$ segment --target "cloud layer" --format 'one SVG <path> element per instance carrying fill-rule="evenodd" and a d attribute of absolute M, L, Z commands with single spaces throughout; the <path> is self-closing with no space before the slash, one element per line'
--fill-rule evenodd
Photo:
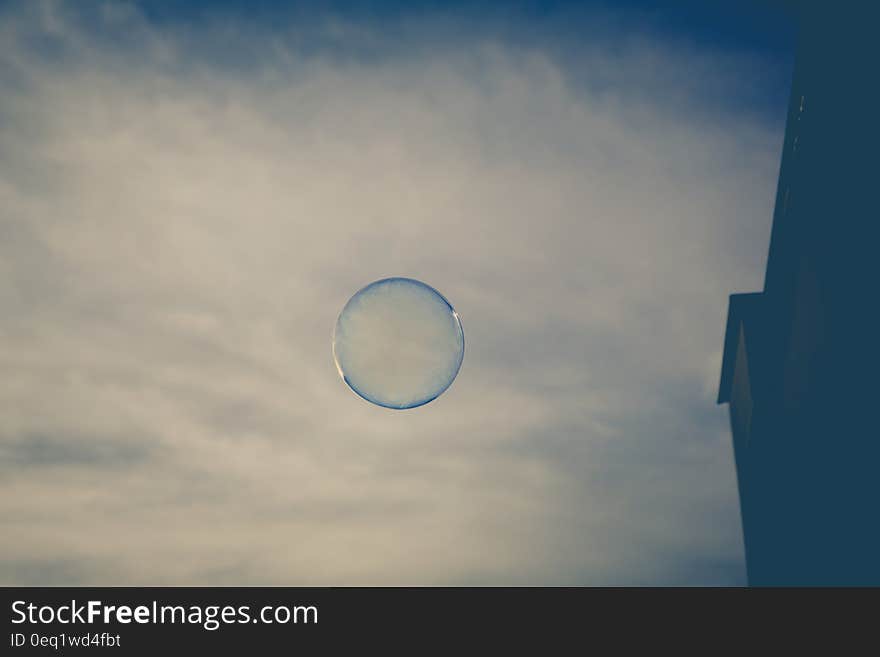
<path fill-rule="evenodd" d="M 394 48 L 383 43 L 378 27 L 330 20 L 267 31 L 224 23 L 157 29 L 130 7 L 101 4 L 87 16 L 65 4 L 26 3 L 0 16 L 0 312 L 0 523 L 0 582 L 7 584 L 741 584 L 744 574 L 735 481 L 725 413 L 712 405 L 728 292 L 760 287 L 782 125 L 733 108 L 755 86 L 755 59 L 630 34 L 623 48 L 599 39 L 583 46 L 576 67 L 540 47 L 487 36 L 423 39 L 431 24 L 405 25 Z M 370 281 L 396 274 L 435 284 L 455 304 L 467 329 L 468 353 L 455 385 L 429 406 L 402 414 L 374 407 L 351 395 L 335 372 L 329 343 L 336 316 L 351 294 Z M 729 91 L 731 108 L 705 100 L 719 86 Z M 347 56 L 353 42 L 371 55 Z"/>

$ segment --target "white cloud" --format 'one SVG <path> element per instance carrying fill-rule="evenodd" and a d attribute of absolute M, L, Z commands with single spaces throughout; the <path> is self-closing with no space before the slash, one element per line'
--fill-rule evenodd
<path fill-rule="evenodd" d="M 124 584 L 688 583 L 741 581 L 743 574 L 735 482 L 725 416 L 705 386 L 707 363 L 718 351 L 729 291 L 759 288 L 778 158 L 779 126 L 702 102 L 700 89 L 724 81 L 733 93 L 748 83 L 747 61 L 714 52 L 689 52 L 692 72 L 670 74 L 662 97 L 644 75 L 680 65 L 681 51 L 646 38 L 622 52 L 593 44 L 574 73 L 543 49 L 475 37 L 388 57 L 350 59 L 326 49 L 305 56 L 293 31 L 260 41 L 220 25 L 158 30 L 132 12 L 108 8 L 86 19 L 66 6 L 32 4 L 0 19 L 0 57 L 9 71 L 0 105 L 0 511 L 5 536 L 0 571 L 4 583 L 34 583 L 55 574 L 72 582 Z M 354 397 L 338 379 L 329 351 L 334 318 L 353 291 L 389 274 L 411 276 L 442 289 L 463 317 L 468 349 L 458 380 L 440 400 L 403 414 L 375 408 Z M 248 66 L 186 58 L 225 39 L 246 53 Z M 351 26 L 369 44 L 371 27 Z"/>

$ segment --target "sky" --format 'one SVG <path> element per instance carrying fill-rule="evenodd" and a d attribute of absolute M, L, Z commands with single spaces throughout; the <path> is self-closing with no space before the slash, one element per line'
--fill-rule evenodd
<path fill-rule="evenodd" d="M 726 407 L 715 406 L 728 294 L 762 288 L 792 62 L 793 32 L 785 17 L 759 3 L 516 3 L 498 7 L 456 3 L 277 5 L 38 2 L 0 3 L 0 527 L 0 584 L 11 585 L 722 585 L 746 583 L 740 520 Z M 468 349 L 455 384 L 429 405 L 402 412 L 373 406 L 349 391 L 334 368 L 330 339 L 338 313 L 355 290 L 387 276 L 410 276 L 439 289 L 461 315 Z"/>

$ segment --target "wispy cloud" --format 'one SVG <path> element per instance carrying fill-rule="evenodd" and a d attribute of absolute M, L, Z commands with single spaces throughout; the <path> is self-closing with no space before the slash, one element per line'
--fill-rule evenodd
<path fill-rule="evenodd" d="M 479 34 L 416 41 L 431 25 L 401 25 L 402 42 L 388 47 L 375 26 L 328 22 L 320 48 L 303 47 L 315 34 L 298 24 L 268 32 L 228 24 L 156 28 L 130 7 L 26 3 L 0 17 L 3 96 L 0 100 L 0 334 L 0 511 L 4 584 L 46 582 L 40 564 L 55 564 L 64 582 L 245 584 L 562 583 L 730 583 L 744 579 L 735 481 L 724 413 L 712 406 L 727 292 L 760 286 L 782 125 L 734 109 L 736 97 L 754 85 L 754 59 L 632 35 L 623 49 L 596 39 L 572 60 L 538 46 Z M 462 315 L 469 349 L 457 381 L 440 399 L 416 411 L 397 413 L 369 406 L 339 382 L 330 354 L 330 336 L 337 313 L 354 290 L 388 275 L 413 276 L 439 288 Z M 705 96 L 720 85 L 729 91 L 731 108 Z M 352 40 L 371 56 L 347 56 Z"/>

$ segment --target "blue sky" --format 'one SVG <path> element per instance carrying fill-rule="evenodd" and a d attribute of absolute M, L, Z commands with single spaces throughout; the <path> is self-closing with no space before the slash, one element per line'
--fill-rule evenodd
<path fill-rule="evenodd" d="M 741 531 L 726 411 L 714 405 L 728 293 L 761 288 L 792 62 L 793 32 L 785 17 L 756 3 L 650 3 L 473 5 L 344 3 L 282 10 L 273 4 L 177 3 L 3 3 L 0 21 L 0 273 L 0 364 L 9 375 L 0 389 L 0 521 L 8 538 L 0 552 L 0 581 L 10 584 L 744 584 Z M 338 311 L 357 289 L 386 276 L 412 276 L 441 290 L 461 315 L 469 349 L 455 384 L 430 405 L 400 413 L 370 406 L 347 391 L 332 363 L 330 337 Z"/>
<path fill-rule="evenodd" d="M 354 23 L 380 26 L 386 38 L 381 49 L 363 55 L 396 52 L 393 41 L 405 35 L 405 25 L 419 22 L 431 24 L 432 37 L 438 39 L 472 38 L 489 35 L 520 44 L 532 44 L 558 54 L 568 53 L 575 59 L 583 42 L 592 39 L 625 38 L 634 34 L 651 35 L 657 39 L 703 48 L 755 54 L 778 63 L 777 78 L 757 81 L 760 86 L 743 104 L 745 108 L 778 116 L 787 99 L 786 63 L 790 65 L 795 39 L 794 19 L 783 3 L 770 0 L 747 0 L 741 3 L 722 0 L 646 0 L 590 1 L 438 2 L 368 2 L 351 0 L 332 2 L 280 2 L 276 0 L 245 2 L 238 0 L 197 0 L 183 4 L 172 0 L 147 0 L 138 4 L 146 16 L 157 25 L 195 25 L 221 17 L 243 25 L 253 25 L 269 31 L 277 31 L 292 23 L 306 24 L 328 18 L 342 17 Z M 335 42 L 325 44 L 338 50 L 357 45 Z"/>

